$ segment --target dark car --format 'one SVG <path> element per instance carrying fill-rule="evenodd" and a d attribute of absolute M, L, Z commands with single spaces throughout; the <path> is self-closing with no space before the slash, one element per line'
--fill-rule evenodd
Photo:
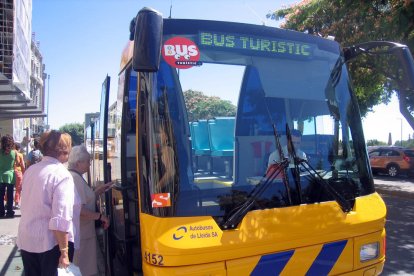
<path fill-rule="evenodd" d="M 370 162 L 373 173 L 381 172 L 386 173 L 391 177 L 395 177 L 402 173 L 405 173 L 411 176 L 414 172 L 414 150 L 401 147 L 395 147 L 389 146 L 387 147 L 379 147 L 372 149 L 368 149 Z"/>

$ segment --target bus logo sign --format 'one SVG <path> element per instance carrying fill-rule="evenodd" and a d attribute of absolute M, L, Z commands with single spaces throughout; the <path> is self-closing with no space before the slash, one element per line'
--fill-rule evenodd
<path fill-rule="evenodd" d="M 165 42 L 162 49 L 162 54 L 166 62 L 173 67 L 180 69 L 186 69 L 190 68 L 194 66 L 200 66 L 202 63 L 199 61 L 200 57 L 200 52 L 197 46 L 194 42 L 189 39 L 182 37 L 173 37 Z"/>
<path fill-rule="evenodd" d="M 173 239 L 175 240 L 179 240 L 184 237 L 184 234 L 187 233 L 187 228 L 184 226 L 182 226 L 176 229 L 176 233 L 173 234 Z"/>
<path fill-rule="evenodd" d="M 152 207 L 155 208 L 166 207 L 170 207 L 171 205 L 170 193 L 159 193 L 157 194 L 152 194 L 151 197 Z"/>

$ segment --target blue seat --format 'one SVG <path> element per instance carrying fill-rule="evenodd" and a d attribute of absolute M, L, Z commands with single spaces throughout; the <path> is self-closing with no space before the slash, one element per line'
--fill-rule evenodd
<path fill-rule="evenodd" d="M 218 118 L 210 119 L 208 121 L 209 134 L 210 140 L 211 152 L 211 156 L 233 156 L 234 152 L 235 118 L 233 117 L 216 117 Z"/>
<path fill-rule="evenodd" d="M 210 155 L 211 151 L 207 124 L 207 120 L 198 120 L 200 121 L 190 123 L 192 124 L 192 135 L 193 135 L 192 139 L 194 151 L 196 156 L 203 156 Z"/>
<path fill-rule="evenodd" d="M 196 172 L 203 169 L 211 174 L 212 173 L 211 168 L 211 152 L 209 136 L 208 131 L 207 120 L 201 120 L 190 123 L 190 131 L 192 138 L 192 151 L 195 157 L 194 161 L 196 162 L 193 165 Z"/>

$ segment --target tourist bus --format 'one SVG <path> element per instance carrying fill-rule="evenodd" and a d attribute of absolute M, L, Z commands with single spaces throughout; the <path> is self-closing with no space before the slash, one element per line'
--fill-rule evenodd
<path fill-rule="evenodd" d="M 106 80 L 103 85 L 100 117 L 97 123 L 103 144 L 103 156 L 95 155 L 97 169 L 93 169 L 92 185 L 112 180 L 117 184 L 103 198 L 99 207 L 110 217 L 111 225 L 102 242 L 107 275 L 376 275 L 382 272 L 385 260 L 385 238 L 386 206 L 374 187 L 357 100 L 352 89 L 347 63 L 361 53 L 374 53 L 376 48 L 399 59 L 404 73 L 402 85 L 413 90 L 413 61 L 407 46 L 388 42 L 373 42 L 343 49 L 336 41 L 302 33 L 265 26 L 220 21 L 180 19 L 165 19 L 155 10 L 143 8 L 131 24 L 130 41 L 123 52 L 117 84 L 110 88 Z M 226 115 L 219 113 L 196 119 L 185 104 L 184 92 L 189 89 L 197 90 L 230 102 L 235 106 L 235 113 Z M 293 134 L 298 131 L 302 134 L 300 147 Z M 280 160 L 268 160 L 276 150 Z"/>

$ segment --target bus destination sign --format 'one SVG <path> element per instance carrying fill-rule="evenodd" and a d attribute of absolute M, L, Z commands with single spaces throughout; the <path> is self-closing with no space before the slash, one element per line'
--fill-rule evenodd
<path fill-rule="evenodd" d="M 199 34 L 199 47 L 209 47 L 231 49 L 236 49 L 270 53 L 282 55 L 292 55 L 306 57 L 312 56 L 314 46 L 306 43 L 273 38 L 243 35 L 237 34 L 229 34 L 214 32 L 201 31 Z"/>

